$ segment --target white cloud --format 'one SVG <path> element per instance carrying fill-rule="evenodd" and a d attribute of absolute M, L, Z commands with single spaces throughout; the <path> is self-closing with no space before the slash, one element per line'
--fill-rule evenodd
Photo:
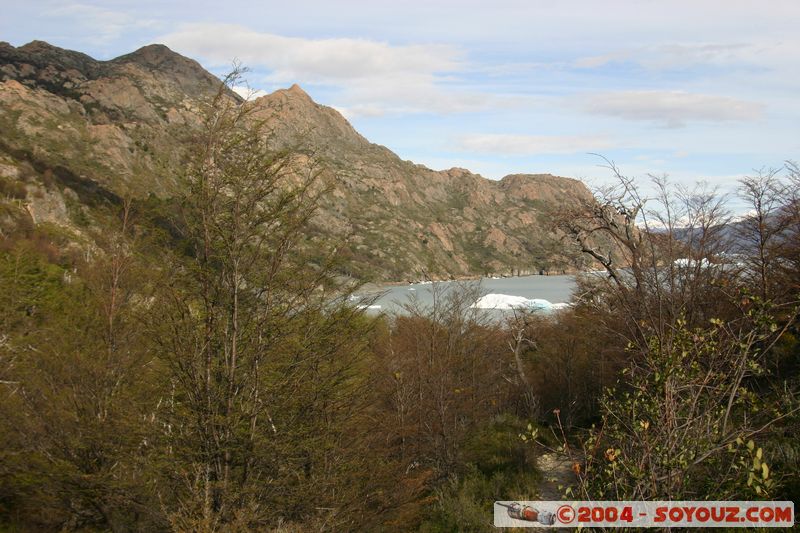
<path fill-rule="evenodd" d="M 249 65 L 260 65 L 272 69 L 271 79 L 282 83 L 300 79 L 310 83 L 329 83 L 385 76 L 409 75 L 414 76 L 432 76 L 438 73 L 455 71 L 461 67 L 460 52 L 455 47 L 444 45 L 412 45 L 392 46 L 387 43 L 355 38 L 313 39 L 290 37 L 255 31 L 240 25 L 206 23 L 186 24 L 178 30 L 160 38 L 169 46 L 201 56 L 215 66 L 228 65 L 235 57 Z"/>
<path fill-rule="evenodd" d="M 729 70 L 744 69 L 772 69 L 782 70 L 800 60 L 800 40 L 795 38 L 783 39 L 760 38 L 757 42 L 730 41 L 720 42 L 662 42 L 644 46 L 613 49 L 603 54 L 577 57 L 572 63 L 573 67 L 590 69 L 601 68 L 615 62 L 630 62 L 655 71 L 701 67 L 717 67 Z"/>
<path fill-rule="evenodd" d="M 234 58 L 255 69 L 266 69 L 270 73 L 264 81 L 272 85 L 297 83 L 337 87 L 343 92 L 338 107 L 348 116 L 373 116 L 396 113 L 433 112 L 442 113 L 459 112 L 486 108 L 486 98 L 482 95 L 444 86 L 452 81 L 452 75 L 466 68 L 462 52 L 454 46 L 435 44 L 394 45 L 384 42 L 356 38 L 311 39 L 285 36 L 256 31 L 237 25 L 200 23 L 183 25 L 180 29 L 159 38 L 162 42 L 183 53 L 200 58 L 207 64 L 214 66 L 230 65 Z"/>
<path fill-rule="evenodd" d="M 739 64 L 748 59 L 754 46 L 742 43 L 663 43 L 657 45 L 635 48 L 628 48 L 609 52 L 605 54 L 580 57 L 573 62 L 574 66 L 580 68 L 598 68 L 603 67 L 613 62 L 634 62 L 651 69 L 683 68 L 693 66 L 720 65 L 732 65 Z"/>
<path fill-rule="evenodd" d="M 616 117 L 628 120 L 656 122 L 668 127 L 682 127 L 688 122 L 698 121 L 715 122 L 738 121 L 752 121 L 763 117 L 764 108 L 762 104 L 737 99 L 725 96 L 692 93 L 681 91 L 621 91 L 593 95 L 585 98 L 578 104 L 582 109 L 590 113 Z"/>
<path fill-rule="evenodd" d="M 47 16 L 60 19 L 65 18 L 70 19 L 70 24 L 84 29 L 82 36 L 86 42 L 100 45 L 109 43 L 117 39 L 135 29 L 155 29 L 161 25 L 158 21 L 126 12 L 114 10 L 89 4 L 78 3 L 63 5 L 43 13 Z"/>
<path fill-rule="evenodd" d="M 655 69 L 678 68 L 695 66 L 726 65 L 745 65 L 752 57 L 755 46 L 744 43 L 672 43 L 653 47 L 643 51 L 641 61 L 644 66 Z"/>
<path fill-rule="evenodd" d="M 516 135 L 498 134 L 475 134 L 459 137 L 455 143 L 456 149 L 468 152 L 485 154 L 512 155 L 569 154 L 590 152 L 612 148 L 614 144 L 611 140 L 603 136 Z"/>

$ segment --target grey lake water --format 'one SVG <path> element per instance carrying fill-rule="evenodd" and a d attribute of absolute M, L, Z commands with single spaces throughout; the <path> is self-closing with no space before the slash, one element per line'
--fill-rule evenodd
<path fill-rule="evenodd" d="M 569 302 L 576 287 L 575 277 L 571 275 L 562 275 L 542 276 L 534 275 L 517 277 L 499 278 L 484 278 L 473 281 L 451 282 L 436 282 L 436 285 L 447 290 L 459 284 L 479 284 L 480 294 L 488 294 L 492 293 L 523 297 L 530 299 L 544 299 L 554 303 Z M 401 310 L 401 305 L 407 302 L 412 295 L 416 297 L 421 304 L 428 305 L 433 302 L 432 283 L 417 283 L 413 284 L 385 286 L 369 293 L 360 293 L 359 296 L 367 296 L 371 294 L 382 293 L 374 305 L 381 308 L 371 307 L 370 311 L 396 312 Z"/>

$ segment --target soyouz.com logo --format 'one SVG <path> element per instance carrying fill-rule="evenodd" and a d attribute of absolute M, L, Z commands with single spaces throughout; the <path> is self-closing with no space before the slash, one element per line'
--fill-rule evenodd
<path fill-rule="evenodd" d="M 794 503 L 790 501 L 767 502 L 763 501 L 594 501 L 496 501 L 494 505 L 494 526 L 499 527 L 689 527 L 695 528 L 712 527 L 790 527 L 794 525 Z"/>

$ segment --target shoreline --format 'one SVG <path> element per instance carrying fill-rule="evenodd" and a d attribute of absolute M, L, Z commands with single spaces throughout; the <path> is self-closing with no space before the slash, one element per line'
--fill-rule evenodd
<path fill-rule="evenodd" d="M 414 281 L 404 280 L 396 280 L 376 282 L 375 281 L 367 282 L 368 285 L 385 286 L 392 286 L 413 285 L 429 283 L 455 282 L 468 281 L 476 281 L 484 279 L 507 279 L 533 277 L 576 276 L 582 274 L 590 274 L 597 271 L 562 270 L 557 272 L 536 273 L 532 272 L 519 275 L 492 275 L 486 276 L 482 275 L 466 276 L 461 276 L 437 279 L 419 280 Z"/>

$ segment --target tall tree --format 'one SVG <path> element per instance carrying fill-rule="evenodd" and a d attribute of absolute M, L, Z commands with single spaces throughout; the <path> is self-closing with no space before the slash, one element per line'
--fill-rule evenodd
<path fill-rule="evenodd" d="M 296 150 L 276 150 L 267 128 L 257 117 L 257 104 L 235 98 L 228 86 L 239 82 L 239 70 L 229 75 L 211 103 L 189 154 L 175 225 L 182 230 L 186 255 L 170 255 L 168 272 L 156 296 L 153 330 L 159 353 L 170 369 L 171 389 L 158 414 L 163 419 L 162 450 L 173 467 L 167 470 L 177 498 L 167 506 L 174 529 L 200 531 L 260 528 L 288 521 L 336 523 L 347 500 L 342 479 L 351 473 L 342 464 L 353 458 L 345 444 L 354 437 L 353 426 L 359 407 L 360 380 L 357 370 L 366 352 L 364 331 L 370 326 L 359 310 L 347 304 L 348 289 L 334 277 L 335 250 L 307 238 L 307 230 L 320 198 L 329 188 L 309 156 Z M 311 499 L 321 511 L 303 507 Z"/>

